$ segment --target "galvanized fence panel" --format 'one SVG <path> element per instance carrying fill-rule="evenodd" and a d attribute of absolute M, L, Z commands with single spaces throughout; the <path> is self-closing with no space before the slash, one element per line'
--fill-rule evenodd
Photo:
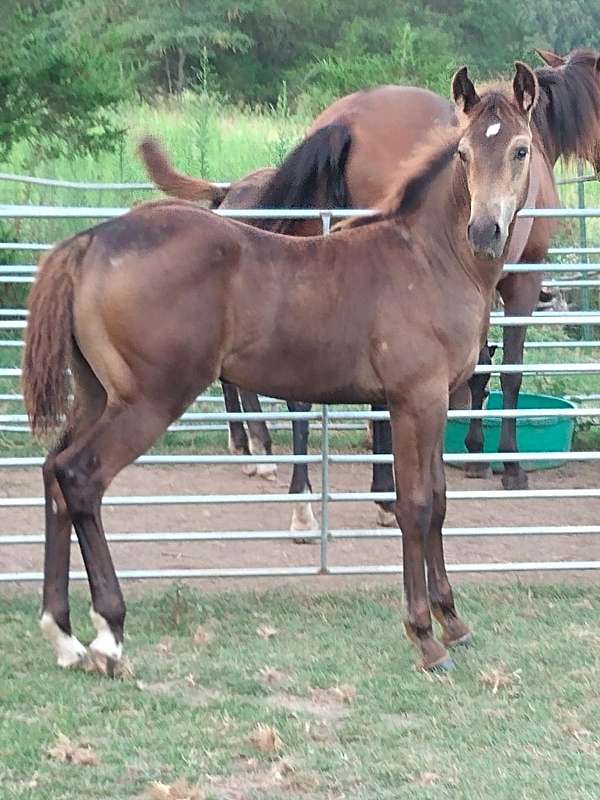
<path fill-rule="evenodd" d="M 341 540 L 400 538 L 399 530 L 379 529 L 335 529 L 330 526 L 329 510 L 331 502 L 350 502 L 394 499 L 393 495 L 369 492 L 336 492 L 331 489 L 329 465 L 363 463 L 391 463 L 391 455 L 330 453 L 330 437 L 332 429 L 357 429 L 367 420 L 387 419 L 387 412 L 329 409 L 326 405 L 310 412 L 281 412 L 278 399 L 264 398 L 271 407 L 262 414 L 187 411 L 173 430 L 223 430 L 230 421 L 270 420 L 271 426 L 288 426 L 292 419 L 303 419 L 320 429 L 320 454 L 300 455 L 145 455 L 136 462 L 145 465 L 220 464 L 284 464 L 303 463 L 320 466 L 322 491 L 299 495 L 285 493 L 257 494 L 106 496 L 104 503 L 110 506 L 153 506 L 315 502 L 320 504 L 320 530 L 303 533 L 302 537 L 320 541 L 318 564 L 298 567 L 120 570 L 120 578 L 155 579 L 272 577 L 281 576 L 396 574 L 402 571 L 400 564 L 334 566 L 330 562 L 329 544 Z M 600 255 L 600 248 L 581 241 L 579 246 L 551 248 L 550 255 L 578 257 L 577 263 L 507 265 L 507 272 L 537 271 L 568 276 L 546 281 L 547 286 L 589 288 L 600 286 L 593 273 L 600 273 L 600 263 L 590 263 L 589 256 Z M 107 534 L 110 542 L 289 541 L 299 534 L 285 530 L 179 532 L 167 531 Z M 600 533 L 600 525 L 535 525 L 514 526 L 449 527 L 444 530 L 445 537 L 546 536 L 594 535 Z M 95 208 L 4 205 L 0 207 L 0 218 L 55 219 L 104 219 L 127 212 L 125 208 Z M 450 419 L 561 418 L 600 419 L 600 406 L 569 409 L 451 410 L 448 415 Z M 449 500 L 515 499 L 542 500 L 561 498 L 600 498 L 600 475 L 598 488 L 506 491 L 502 490 L 448 491 Z M 512 571 L 591 570 L 600 568 L 600 561 L 568 561 L 451 564 L 448 571 L 490 573 Z M 529 317 L 509 317 L 492 313 L 491 323 L 501 327 L 509 325 L 555 325 L 600 326 L 600 312 L 541 312 Z M 456 464 L 474 462 L 559 459 L 567 462 L 600 460 L 600 451 L 562 453 L 525 453 L 445 454 L 445 461 Z M 495 375 L 509 373 L 574 375 L 600 372 L 600 363 L 575 361 L 570 363 L 478 366 L 477 372 Z M 373 213 L 369 210 L 260 210 L 215 211 L 225 216 L 240 219 L 273 217 L 321 219 L 324 233 L 328 233 L 333 218 Z M 600 217 L 600 209 L 523 210 L 521 216 L 583 220 Z M 30 179 L 34 183 L 65 188 L 151 190 L 153 184 L 88 184 Z M 35 265 L 0 266 L 0 283 L 26 284 L 34 281 Z M 1 309 L 0 329 L 22 331 L 26 325 L 25 309 Z M 42 545 L 42 534 L 1 533 L 0 546 Z M 600 344 L 589 335 L 584 340 L 529 343 L 531 348 L 597 348 Z M 0 497 L 0 508 L 37 508 L 43 505 L 43 497 Z M 0 415 L 0 430 L 28 432 L 24 413 L 4 413 Z M 39 468 L 42 458 L 0 458 L 0 469 Z M 51 246 L 46 243 L 31 242 L 25 243 L 0 243 L 0 250 L 43 251 Z M 0 572 L 0 582 L 41 580 L 41 572 Z M 16 366 L 0 368 L 0 378 L 19 379 L 20 369 Z M 18 391 L 0 394 L 0 402 L 22 402 Z M 202 395 L 196 402 L 216 405 L 221 402 L 216 396 Z M 2 347 L 21 348 L 21 339 L 2 340 Z M 599 401 L 600 394 L 578 395 L 578 400 Z M 85 573 L 72 572 L 72 580 L 84 580 Z M 19 180 L 19 176 L 0 175 L 0 180 Z M 582 175 L 575 180 L 582 185 L 592 177 Z"/>

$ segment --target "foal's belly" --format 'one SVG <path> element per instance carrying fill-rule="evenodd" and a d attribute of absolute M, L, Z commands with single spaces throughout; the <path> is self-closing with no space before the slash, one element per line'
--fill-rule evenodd
<path fill-rule="evenodd" d="M 343 352 L 334 353 L 326 346 L 309 352 L 293 352 L 285 348 L 269 347 L 263 353 L 257 352 L 234 355 L 225 358 L 222 366 L 221 377 L 244 389 L 284 399 L 318 403 L 385 403 L 384 387 L 377 377 L 367 359 L 354 349 L 345 347 Z"/>

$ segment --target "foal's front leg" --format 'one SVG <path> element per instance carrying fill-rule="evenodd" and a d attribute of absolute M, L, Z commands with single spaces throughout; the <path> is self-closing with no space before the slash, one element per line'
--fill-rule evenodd
<path fill-rule="evenodd" d="M 434 456 L 432 472 L 433 496 L 431 524 L 426 541 L 426 554 L 429 600 L 432 613 L 441 626 L 443 632 L 442 641 L 448 647 L 471 644 L 472 636 L 470 630 L 457 613 L 452 590 L 447 575 L 443 548 L 442 529 L 446 513 L 446 480 L 441 448 Z"/>
<path fill-rule="evenodd" d="M 403 550 L 403 571 L 405 598 L 405 615 L 404 624 L 408 636 L 422 654 L 421 666 L 428 670 L 443 670 L 452 669 L 454 665 L 444 646 L 434 639 L 425 572 L 425 542 L 431 526 L 433 507 L 433 490 L 432 469 L 433 459 L 441 444 L 447 408 L 447 395 L 437 386 L 413 399 L 409 408 L 389 403 L 391 418 L 397 495 L 396 508 L 397 521 L 402 532 Z M 444 398 L 443 402 L 432 400 L 436 395 Z"/>

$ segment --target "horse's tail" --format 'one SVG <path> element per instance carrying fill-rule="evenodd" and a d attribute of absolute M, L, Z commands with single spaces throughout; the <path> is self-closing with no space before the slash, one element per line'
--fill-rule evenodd
<path fill-rule="evenodd" d="M 157 140 L 148 136 L 141 141 L 138 147 L 139 154 L 151 179 L 164 193 L 181 199 L 207 203 L 213 208 L 218 207 L 222 202 L 227 194 L 227 189 L 204 180 L 187 176 L 174 169 Z"/>
<path fill-rule="evenodd" d="M 351 129 L 345 121 L 339 121 L 320 128 L 311 134 L 292 151 L 268 183 L 262 193 L 258 204 L 258 208 L 311 208 L 319 205 L 325 208 L 346 208 L 352 206 L 345 171 L 352 140 Z M 260 220 L 257 224 L 264 229 L 285 233 L 294 224 L 294 220 L 270 220 Z"/>
<path fill-rule="evenodd" d="M 58 245 L 42 258 L 36 279 L 29 296 L 25 347 L 22 362 L 22 383 L 25 406 L 34 435 L 39 436 L 58 428 L 69 409 L 69 397 L 70 381 L 67 370 L 71 363 L 74 339 L 73 322 L 73 304 L 75 289 L 76 273 L 91 240 L 89 234 L 81 234 Z"/>

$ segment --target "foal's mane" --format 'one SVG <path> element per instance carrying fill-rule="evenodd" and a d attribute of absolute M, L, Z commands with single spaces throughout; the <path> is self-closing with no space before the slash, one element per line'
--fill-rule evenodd
<path fill-rule="evenodd" d="M 559 68 L 544 67 L 536 70 L 540 91 L 539 101 L 533 113 L 533 121 L 542 139 L 546 150 L 567 159 L 577 156 L 586 157 L 592 155 L 596 144 L 600 127 L 600 84 L 594 74 L 594 66 L 598 56 L 593 50 L 579 49 L 572 52 L 564 66 Z"/>
<path fill-rule="evenodd" d="M 401 162 L 398 172 L 399 176 L 389 194 L 378 203 L 377 210 L 373 215 L 366 217 L 353 217 L 334 226 L 334 231 L 350 227 L 358 227 L 387 219 L 406 216 L 417 211 L 423 202 L 428 190 L 432 183 L 452 161 L 457 151 L 457 147 L 463 132 L 462 128 L 454 126 L 433 129 L 425 140 L 408 159 Z M 481 94 L 479 103 L 475 106 L 468 119 L 468 125 L 472 124 L 483 114 L 496 111 L 499 106 L 512 105 L 502 86 L 495 86 L 486 90 Z"/>
<path fill-rule="evenodd" d="M 399 176 L 392 189 L 377 205 L 375 213 L 369 216 L 351 217 L 336 224 L 331 230 L 335 231 L 351 227 L 359 227 L 395 217 L 409 214 L 417 210 L 423 202 L 428 188 L 435 179 L 451 162 L 456 152 L 460 136 L 456 127 L 432 131 L 422 145 L 418 147 L 411 157 L 400 163 L 398 171 Z"/>

